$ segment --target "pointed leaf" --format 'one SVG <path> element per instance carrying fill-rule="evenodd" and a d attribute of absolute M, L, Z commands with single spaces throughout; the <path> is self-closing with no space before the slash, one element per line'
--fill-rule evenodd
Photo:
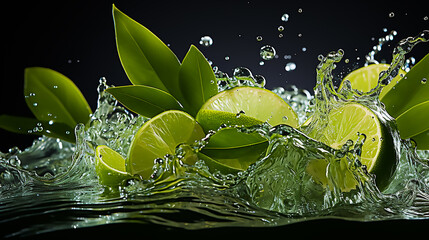
<path fill-rule="evenodd" d="M 243 170 L 247 169 L 249 165 L 257 161 L 266 151 L 268 144 L 268 140 L 255 133 L 249 134 L 237 131 L 235 128 L 225 128 L 216 132 L 210 139 L 208 144 L 202 149 L 202 153 L 225 165 Z"/>
<path fill-rule="evenodd" d="M 178 87 L 178 74 L 180 67 L 180 63 L 174 54 L 160 39 L 149 30 L 123 13 L 113 6 L 113 14 L 115 26 L 116 41 L 119 57 L 123 67 L 131 83 L 135 85 L 147 85 L 168 92 L 178 99 L 181 100 L 181 94 Z"/>
<path fill-rule="evenodd" d="M 176 99 L 172 95 L 167 92 L 153 87 L 140 85 L 131 85 L 127 86 L 124 86 L 108 88 L 106 91 L 113 95 L 117 100 L 130 110 L 143 116 L 151 118 L 164 111 L 174 109 L 181 110 L 182 108 Z"/>
<path fill-rule="evenodd" d="M 385 94 L 381 100 L 385 105 L 387 112 L 393 117 L 397 117 L 409 109 L 421 103 L 429 100 L 429 83 L 425 83 L 429 80 L 429 53 L 424 58 L 417 63 L 399 82 Z"/>
<path fill-rule="evenodd" d="M 63 123 L 73 128 L 79 123 L 86 124 L 90 118 L 91 110 L 86 100 L 78 88 L 70 79 L 58 72 L 47 68 L 37 67 L 25 68 L 24 81 L 24 92 L 26 103 L 37 119 L 41 121 L 51 121 Z"/>
<path fill-rule="evenodd" d="M 203 54 L 193 45 L 192 45 L 189 50 L 182 63 L 179 75 L 179 85 L 183 96 L 185 101 L 185 108 L 189 108 L 189 111 L 191 115 L 195 116 L 198 111 L 203 104 L 211 97 L 218 93 L 218 88 L 216 79 L 212 69 L 210 65 L 207 61 Z"/>
<path fill-rule="evenodd" d="M 52 121 L 41 121 L 34 118 L 20 117 L 16 116 L 4 115 L 0 115 L 0 128 L 4 129 L 8 131 L 20 134 L 26 134 L 45 135 L 50 137 L 59 138 L 65 140 L 69 142 L 75 142 L 75 138 L 74 129 L 65 124 L 61 123 L 56 123 Z"/>

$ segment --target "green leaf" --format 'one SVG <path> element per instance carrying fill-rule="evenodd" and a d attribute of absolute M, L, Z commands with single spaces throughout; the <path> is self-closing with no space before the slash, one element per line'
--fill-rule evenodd
<path fill-rule="evenodd" d="M 182 63 L 179 74 L 179 81 L 180 89 L 184 98 L 187 103 L 184 103 L 185 107 L 188 106 L 191 115 L 195 116 L 198 111 L 203 104 L 211 97 L 218 93 L 218 88 L 216 79 L 212 69 L 210 65 L 206 59 L 200 51 L 192 44 Z"/>
<path fill-rule="evenodd" d="M 79 123 L 86 124 L 90 118 L 91 110 L 86 100 L 78 88 L 70 79 L 58 72 L 47 68 L 37 67 L 25 68 L 24 81 L 24 92 L 26 103 L 36 118 L 40 121 L 52 121 L 55 123 L 64 123 L 73 129 Z"/>
<path fill-rule="evenodd" d="M 123 67 L 131 83 L 135 85 L 147 85 L 168 92 L 180 101 L 182 99 L 178 84 L 178 75 L 180 67 L 180 63 L 174 54 L 159 38 L 146 28 L 120 11 L 113 5 L 113 16 L 115 25 L 116 43 L 119 57 Z"/>
<path fill-rule="evenodd" d="M 396 118 L 397 126 L 401 136 L 403 139 L 407 139 L 429 130 L 429 100 L 414 106 L 406 111 Z"/>
<path fill-rule="evenodd" d="M 172 95 L 167 92 L 153 87 L 140 85 L 132 85 L 128 86 L 113 87 L 105 90 L 113 95 L 117 100 L 130 110 L 143 116 L 151 118 L 164 111 L 176 109 L 177 110 L 181 110 L 182 108 L 178 102 Z"/>
<path fill-rule="evenodd" d="M 52 121 L 41 121 L 34 118 L 20 117 L 16 116 L 4 115 L 0 115 L 0 128 L 4 129 L 8 131 L 20 134 L 26 134 L 45 135 L 50 137 L 59 138 L 65 140 L 69 142 L 75 142 L 75 138 L 74 129 L 65 124 L 61 123 L 55 123 Z"/>
<path fill-rule="evenodd" d="M 212 136 L 211 136 L 208 144 L 202 149 L 202 153 L 225 165 L 243 170 L 247 169 L 249 165 L 257 161 L 266 151 L 268 144 L 267 140 L 256 133 L 251 133 L 251 134 L 240 132 L 234 128 L 225 128 L 218 131 Z"/>
<path fill-rule="evenodd" d="M 417 149 L 422 150 L 429 150 L 429 130 L 428 130 L 424 132 L 412 137 L 412 138 L 417 144 Z"/>
<path fill-rule="evenodd" d="M 429 80 L 429 54 L 428 54 L 420 61 L 391 89 L 384 96 L 381 100 L 384 104 L 387 111 L 391 116 L 396 118 L 409 109 L 421 103 L 429 100 L 429 83 L 426 83 L 424 79 Z"/>

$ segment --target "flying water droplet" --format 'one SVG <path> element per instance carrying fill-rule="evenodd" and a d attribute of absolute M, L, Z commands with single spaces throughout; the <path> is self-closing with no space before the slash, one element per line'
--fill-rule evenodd
<path fill-rule="evenodd" d="M 279 26 L 278 29 L 279 33 L 280 32 L 284 31 L 284 27 L 283 26 Z"/>
<path fill-rule="evenodd" d="M 285 13 L 281 16 L 281 20 L 285 22 L 287 22 L 289 18 L 289 15 L 286 13 Z"/>
<path fill-rule="evenodd" d="M 290 71 L 292 71 L 296 69 L 296 64 L 294 62 L 290 62 L 286 64 L 285 69 L 285 70 L 289 72 Z"/>
<path fill-rule="evenodd" d="M 257 42 L 262 41 L 263 37 L 262 39 L 262 35 L 261 37 L 260 35 L 256 37 L 256 40 L 259 41 Z"/>
<path fill-rule="evenodd" d="M 211 37 L 209 36 L 205 36 L 201 37 L 201 38 L 199 42 L 200 45 L 207 47 L 211 46 L 213 43 L 213 41 Z"/>
<path fill-rule="evenodd" d="M 427 79 L 425 78 L 424 77 L 421 81 L 421 84 L 426 84 L 427 83 Z"/>
<path fill-rule="evenodd" d="M 276 54 L 276 53 L 275 49 L 272 46 L 266 45 L 262 47 L 261 47 L 260 51 L 260 55 L 262 59 L 266 60 L 270 60 L 274 58 Z"/>

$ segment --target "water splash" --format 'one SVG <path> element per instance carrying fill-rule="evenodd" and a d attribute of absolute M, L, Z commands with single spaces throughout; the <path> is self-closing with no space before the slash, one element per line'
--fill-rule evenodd
<path fill-rule="evenodd" d="M 360 93 L 346 87 L 341 92 L 337 92 L 332 82 L 335 63 L 340 62 L 345 52 L 340 50 L 319 57 L 320 63 L 317 68 L 317 83 L 314 96 L 293 86 L 273 89 L 299 114 L 300 124 L 313 115 L 312 123 L 300 131 L 283 124 L 273 127 L 266 124 L 249 127 L 223 126 L 247 133 L 257 133 L 268 140 L 267 153 L 245 171 L 234 174 L 225 174 L 211 170 L 202 158 L 190 166 L 180 160 L 191 154 L 196 154 L 206 146 L 214 132 L 209 132 L 206 137 L 192 145 L 178 145 L 175 154 L 156 159 L 151 180 L 130 179 L 117 187 L 107 188 L 98 184 L 94 163 L 94 148 L 99 144 L 107 145 L 125 157 L 134 133 L 149 119 L 131 113 L 117 104 L 116 100 L 103 90 L 109 87 L 104 78 L 100 79 L 98 105 L 88 125 L 78 125 L 75 130 L 76 144 L 45 137 L 38 138 L 32 146 L 22 151 L 14 147 L 8 153 L 0 153 L 0 181 L 1 223 L 7 230 L 4 234 L 8 236 L 20 236 L 65 229 L 128 221 L 159 224 L 190 229 L 230 226 L 272 226 L 292 223 L 312 218 L 330 218 L 335 217 L 352 220 L 415 219 L 429 218 L 429 151 L 416 151 L 411 141 L 400 140 L 394 125 L 388 124 L 391 120 L 376 98 L 378 92 L 404 63 L 404 57 L 416 43 L 428 41 L 427 30 L 418 36 L 401 41 L 394 52 L 392 66 L 384 73 L 380 75 L 379 86 L 367 93 Z M 394 137 L 399 163 L 392 181 L 386 190 L 379 192 L 373 177 L 360 162 L 361 149 L 367 139 L 362 134 L 356 142 L 346 141 L 338 150 L 307 137 L 308 133 L 323 128 L 324 119 L 331 110 L 342 104 L 353 101 L 359 102 L 374 110 L 381 121 L 387 124 Z M 231 77 L 215 68 L 215 73 L 221 90 L 243 85 L 264 87 L 265 79 L 252 74 L 247 68 L 236 68 Z M 325 162 L 329 167 L 327 174 L 328 184 L 324 186 L 313 179 L 306 170 L 309 162 L 315 160 Z M 343 192 L 338 180 L 340 171 L 348 171 L 358 184 L 355 190 Z M 39 223 L 35 220 L 48 211 L 55 220 Z M 183 214 L 189 217 L 183 220 Z M 177 221 L 179 215 L 182 221 Z"/>

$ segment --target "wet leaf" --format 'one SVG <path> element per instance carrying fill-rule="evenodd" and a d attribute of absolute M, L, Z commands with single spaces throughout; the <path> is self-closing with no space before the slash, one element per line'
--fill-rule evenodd
<path fill-rule="evenodd" d="M 211 97 L 218 93 L 218 88 L 216 79 L 214 74 L 212 68 L 202 53 L 192 44 L 182 63 L 179 75 L 179 86 L 185 101 L 185 106 L 187 106 L 191 115 L 195 116 L 202 105 Z"/>
<path fill-rule="evenodd" d="M 182 99 L 178 84 L 178 75 L 180 67 L 180 63 L 175 55 L 158 37 L 145 27 L 123 13 L 113 5 L 113 16 L 115 25 L 116 43 L 119 57 L 123 67 L 131 83 L 135 85 L 145 85 L 159 89 L 169 93 L 179 100 Z"/>
<path fill-rule="evenodd" d="M 429 83 L 425 83 L 429 80 L 429 54 L 428 54 L 420 61 L 400 80 L 398 82 L 389 92 L 387 92 L 381 100 L 385 105 L 386 109 L 391 116 L 396 118 L 397 117 L 409 109 L 421 103 L 429 100 Z"/>
<path fill-rule="evenodd" d="M 26 103 L 36 118 L 40 121 L 62 123 L 73 129 L 78 123 L 86 124 L 88 121 L 92 112 L 85 98 L 75 84 L 68 78 L 62 74 L 51 69 L 39 67 L 25 68 L 24 81 L 24 92 Z"/>
<path fill-rule="evenodd" d="M 126 107 L 132 111 L 146 117 L 151 118 L 164 111 L 176 109 L 177 110 L 181 110 L 182 108 L 176 99 L 169 93 L 159 89 L 153 87 L 140 85 L 132 85 L 128 86 L 124 86 L 108 88 L 106 91 L 113 95 L 116 99 Z"/>
<path fill-rule="evenodd" d="M 16 116 L 4 115 L 0 115 L 0 128 L 4 129 L 8 131 L 20 134 L 25 134 L 44 135 L 55 138 L 59 138 L 69 142 L 75 142 L 75 138 L 74 129 L 65 124 L 61 123 L 56 123 L 52 121 L 41 121 L 34 118 L 20 117 Z"/>

